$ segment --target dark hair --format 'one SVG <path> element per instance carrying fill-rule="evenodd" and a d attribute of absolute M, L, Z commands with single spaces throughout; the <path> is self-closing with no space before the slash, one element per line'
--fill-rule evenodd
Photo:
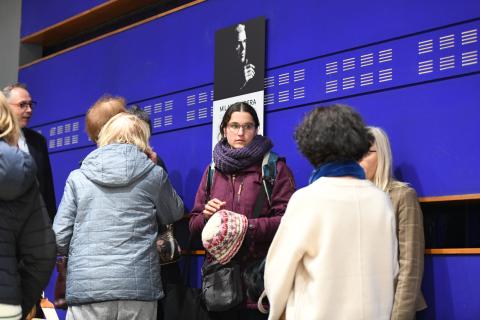
<path fill-rule="evenodd" d="M 127 112 L 131 114 L 136 116 L 148 124 L 150 131 L 150 135 L 152 132 L 152 126 L 149 114 L 139 107 L 138 105 L 134 104 L 129 109 L 128 107 Z"/>
<path fill-rule="evenodd" d="M 228 108 L 223 117 L 220 126 L 220 133 L 223 139 L 224 135 L 224 130 L 226 127 L 231 118 L 231 117 L 234 112 L 246 112 L 250 114 L 254 120 L 255 128 L 258 128 L 260 124 L 259 121 L 257 114 L 255 110 L 252 106 L 245 102 L 238 102 L 233 104 Z"/>
<path fill-rule="evenodd" d="M 295 132 L 295 139 L 301 152 L 310 162 L 313 166 L 317 167 L 325 163 L 339 161 L 359 161 L 369 150 L 371 138 L 360 115 L 355 110 L 348 106 L 336 104 L 330 106 L 322 107 L 318 107 L 308 113 L 302 122 L 297 128 Z"/>

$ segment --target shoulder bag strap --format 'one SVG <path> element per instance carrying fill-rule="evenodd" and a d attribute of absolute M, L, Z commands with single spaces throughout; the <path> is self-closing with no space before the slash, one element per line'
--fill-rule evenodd
<path fill-rule="evenodd" d="M 263 208 L 264 203 L 266 198 L 271 205 L 271 197 L 273 189 L 273 185 L 277 174 L 276 165 L 278 159 L 278 155 L 273 151 L 265 154 L 262 163 L 262 181 L 263 187 L 260 191 L 257 197 L 255 205 L 253 214 L 253 218 L 258 218 Z"/>

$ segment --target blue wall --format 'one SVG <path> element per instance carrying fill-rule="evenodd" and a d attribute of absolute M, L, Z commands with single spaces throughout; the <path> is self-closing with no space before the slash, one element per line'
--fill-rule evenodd
<path fill-rule="evenodd" d="M 21 28 L 21 37 L 24 37 L 54 25 L 83 12 L 103 3 L 107 2 L 107 0 L 88 0 L 76 1 L 54 0 L 41 1 L 35 0 L 22 0 L 22 18 L 23 22 Z"/>
<path fill-rule="evenodd" d="M 21 70 L 20 79 L 30 84 L 32 94 L 40 103 L 32 124 L 49 137 L 53 152 L 67 152 L 69 156 L 78 157 L 71 148 L 90 144 L 82 130 L 84 111 L 104 92 L 125 96 L 129 102 L 138 102 L 145 107 L 150 106 L 154 120 L 158 117 L 153 145 L 168 151 L 177 145 L 175 140 L 187 136 L 185 151 L 195 147 L 197 142 L 189 139 L 190 134 L 178 132 L 200 125 L 209 125 L 213 74 L 213 42 L 215 30 L 263 14 L 267 19 L 267 80 L 274 85 L 266 88 L 267 121 L 270 116 L 279 120 L 266 122 L 266 133 L 289 146 L 279 146 L 294 164 L 302 164 L 294 169 L 300 186 L 305 184 L 310 167 L 299 159 L 291 138 L 291 130 L 284 130 L 286 121 L 299 119 L 312 105 L 341 101 L 355 106 L 370 123 L 384 127 L 391 136 L 398 175 L 413 185 L 421 196 L 479 193 L 480 170 L 473 170 L 480 157 L 479 148 L 471 148 L 480 132 L 476 123 L 478 92 L 475 88 L 480 68 L 478 63 L 462 66 L 462 61 L 478 61 L 478 41 L 462 45 L 462 32 L 479 29 L 480 20 L 474 18 L 473 13 L 480 12 L 480 2 L 466 0 L 461 3 L 403 1 L 389 4 L 370 2 L 341 5 L 337 2 L 305 1 L 297 8 L 290 8 L 286 2 L 252 1 L 246 4 L 226 1 L 209 1 L 71 51 Z M 74 121 L 69 119 L 77 116 L 80 128 L 76 143 L 65 146 L 62 135 L 49 135 L 52 128 Z M 452 35 L 453 47 L 440 48 L 440 37 Z M 420 53 L 420 43 L 432 40 L 432 52 Z M 195 161 L 177 170 L 204 168 L 204 164 Z M 290 83 L 279 84 L 278 75 L 289 73 Z M 170 111 L 163 106 L 156 113 L 155 104 L 163 104 L 171 102 Z M 209 130 L 205 130 L 203 135 L 196 135 L 197 140 L 208 140 Z M 208 158 L 208 147 L 200 150 L 200 157 Z M 163 134 L 176 130 L 171 139 L 164 139 Z M 289 95 L 288 101 L 279 100 L 280 93 Z M 354 69 L 349 69 L 348 60 L 354 59 Z M 195 103 L 187 103 L 188 98 L 193 96 Z M 419 74 L 425 64 L 427 73 Z M 458 149 L 469 151 L 459 155 Z M 60 178 L 57 185 L 62 186 L 64 181 Z M 440 70 L 442 60 L 446 69 Z M 287 124 L 292 129 L 296 122 Z M 353 88 L 347 85 L 355 80 Z M 453 127 L 463 130 L 447 130 Z M 249 10 L 240 10 L 248 5 Z"/>
<path fill-rule="evenodd" d="M 295 5 L 286 0 L 208 1 L 125 31 L 22 69 L 19 78 L 29 84 L 33 97 L 40 103 L 31 124 L 46 136 L 49 142 L 58 202 L 61 196 L 67 175 L 93 147 L 84 132 L 84 112 L 104 92 L 125 96 L 129 103 L 137 103 L 151 112 L 154 128 L 152 144 L 167 164 L 173 183 L 190 209 L 202 173 L 210 159 L 212 89 L 215 30 L 258 16 L 266 16 L 267 22 L 266 92 L 266 133 L 275 142 L 275 150 L 286 157 L 300 187 L 305 185 L 312 168 L 297 151 L 292 136 L 293 129 L 306 112 L 318 104 L 337 102 L 350 104 L 358 110 L 369 124 L 384 127 L 391 136 L 397 176 L 413 185 L 420 196 L 480 193 L 480 170 L 475 169 L 480 161 L 479 135 L 480 66 L 478 62 L 480 14 L 480 0 L 446 1 L 302 1 Z M 24 1 L 23 31 L 32 32 L 59 19 L 50 14 L 32 15 L 36 1 Z M 432 312 L 429 317 L 442 310 L 447 296 L 433 297 L 430 290 L 427 295 Z M 480 314 L 473 306 L 477 304 L 472 297 L 462 302 L 465 308 L 455 309 L 456 315 Z M 86 2 L 70 3 L 72 13 L 84 11 Z M 279 82 L 279 76 L 288 74 L 288 83 Z M 58 1 L 44 1 L 45 6 L 58 5 Z M 468 280 L 480 285 L 478 276 Z M 91 0 L 91 5 L 104 2 Z"/>
<path fill-rule="evenodd" d="M 450 320 L 454 319 L 471 320 L 479 319 L 480 311 L 480 305 L 477 298 L 480 294 L 480 288 L 478 278 L 478 270 L 480 270 L 480 256 L 443 255 L 441 256 L 427 256 L 425 263 L 424 279 L 422 288 L 425 296 L 430 307 L 423 311 L 419 318 L 424 319 Z"/>

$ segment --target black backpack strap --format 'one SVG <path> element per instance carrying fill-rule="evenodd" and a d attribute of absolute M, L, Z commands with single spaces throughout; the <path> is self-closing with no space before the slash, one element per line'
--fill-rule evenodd
<path fill-rule="evenodd" d="M 279 158 L 277 153 L 271 151 L 265 155 L 262 164 L 262 180 L 266 194 L 269 204 L 271 204 L 271 197 L 273 190 L 273 186 L 276 178 L 277 172 L 276 165 Z"/>
<path fill-rule="evenodd" d="M 253 213 L 253 218 L 258 218 L 260 215 L 261 211 L 262 211 L 266 196 L 266 193 L 265 188 L 261 188 L 261 189 L 257 197 Z"/>
<path fill-rule="evenodd" d="M 206 198 L 205 203 L 207 203 L 210 199 L 211 188 L 213 184 L 213 180 L 215 169 L 215 165 L 213 161 L 212 161 L 208 168 L 206 186 L 205 192 L 206 194 Z"/>
<path fill-rule="evenodd" d="M 262 163 L 262 181 L 263 187 L 259 193 L 257 197 L 253 213 L 253 218 L 257 218 L 259 217 L 264 204 L 266 198 L 271 205 L 271 197 L 274 183 L 276 178 L 277 172 L 276 165 L 278 160 L 278 156 L 279 155 L 272 151 L 264 155 Z"/>

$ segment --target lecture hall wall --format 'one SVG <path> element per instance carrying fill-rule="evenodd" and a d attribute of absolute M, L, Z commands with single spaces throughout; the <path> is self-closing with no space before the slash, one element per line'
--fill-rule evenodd
<path fill-rule="evenodd" d="M 19 69 L 19 80 L 28 84 L 32 95 L 38 103 L 31 125 L 47 138 L 54 175 L 57 201 L 60 201 L 67 176 L 94 147 L 85 134 L 84 117 L 86 110 L 104 93 L 124 96 L 129 104 L 136 103 L 150 113 L 154 127 L 152 145 L 166 163 L 173 184 L 184 200 L 187 210 L 191 209 L 198 184 L 211 156 L 211 108 L 213 97 L 214 34 L 216 30 L 259 16 L 266 17 L 265 132 L 274 142 L 274 150 L 286 157 L 299 187 L 305 186 L 312 168 L 296 149 L 292 131 L 306 113 L 319 104 L 346 103 L 359 111 L 368 124 L 383 127 L 391 137 L 396 175 L 413 186 L 421 197 L 480 193 L 480 151 L 478 140 L 480 133 L 480 75 L 478 30 L 480 25 L 480 0 L 329 1 L 307 0 L 294 2 L 285 0 L 208 0 L 203 2 Z M 421 315 L 427 319 L 474 319 L 480 317 L 479 290 L 479 257 L 426 256 L 424 291 L 430 308 Z M 31 34 L 105 2 L 100 0 L 78 1 L 49 1 L 23 0 L 22 37 Z"/>

